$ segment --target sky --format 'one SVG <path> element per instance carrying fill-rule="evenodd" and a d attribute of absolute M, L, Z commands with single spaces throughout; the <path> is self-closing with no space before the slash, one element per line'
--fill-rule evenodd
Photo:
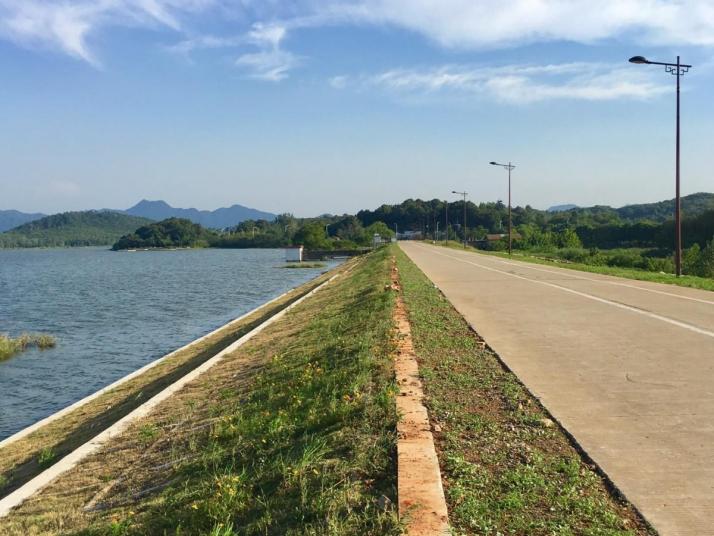
<path fill-rule="evenodd" d="M 46 213 L 97 208 L 128 208 L 141 199 L 162 199 L 175 206 L 212 209 L 237 203 L 268 211 L 303 216 L 350 213 L 412 198 L 457 200 L 452 190 L 466 191 L 474 202 L 507 200 L 507 172 L 487 162 L 513 162 L 513 203 L 543 208 L 562 203 L 625 205 L 674 197 L 675 78 L 660 66 L 627 63 L 634 54 L 669 63 L 679 56 L 693 68 L 682 77 L 682 194 L 714 190 L 714 0 L 33 0 L 0 0 L 0 208 Z"/>

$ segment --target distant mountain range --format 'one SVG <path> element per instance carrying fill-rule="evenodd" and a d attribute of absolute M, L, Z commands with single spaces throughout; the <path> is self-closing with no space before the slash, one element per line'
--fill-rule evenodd
<path fill-rule="evenodd" d="M 551 207 L 546 211 L 551 213 L 558 212 L 575 211 L 579 213 L 586 213 L 603 215 L 610 214 L 628 222 L 635 222 L 645 220 L 660 223 L 674 217 L 675 203 L 674 198 L 664 201 L 649 203 L 627 205 L 616 209 L 606 205 L 597 205 L 589 207 L 579 207 L 575 205 L 559 205 Z M 714 209 L 714 193 L 707 193 L 701 192 L 681 197 L 681 204 L 683 217 L 696 217 L 706 211 Z"/>
<path fill-rule="evenodd" d="M 271 213 L 258 210 L 236 204 L 226 208 L 220 208 L 213 211 L 204 210 L 175 208 L 163 201 L 153 201 L 143 200 L 127 210 L 103 209 L 95 212 L 101 212 L 108 211 L 126 214 L 158 221 L 172 217 L 185 218 L 209 228 L 221 229 L 237 225 L 243 221 L 252 219 L 257 220 L 262 219 L 271 221 L 275 219 L 276 215 Z M 0 233 L 7 231 L 26 223 L 44 218 L 47 214 L 37 213 L 25 213 L 14 210 L 0 210 Z"/>
<path fill-rule="evenodd" d="M 14 210 L 0 210 L 0 233 L 16 227 L 28 222 L 39 219 L 45 216 L 45 214 L 37 213 L 25 213 Z"/>
<path fill-rule="evenodd" d="M 160 221 L 171 217 L 184 218 L 208 228 L 220 229 L 234 226 L 246 220 L 257 220 L 261 219 L 272 221 L 277 215 L 236 204 L 226 208 L 220 208 L 213 211 L 204 210 L 175 208 L 160 200 L 156 201 L 142 200 L 137 204 L 123 212 L 128 214 Z"/>
<path fill-rule="evenodd" d="M 565 211 L 580 208 L 576 205 L 572 204 L 565 204 L 561 205 L 557 205 L 549 207 L 549 208 L 545 211 L 550 213 L 557 212 L 561 212 Z"/>

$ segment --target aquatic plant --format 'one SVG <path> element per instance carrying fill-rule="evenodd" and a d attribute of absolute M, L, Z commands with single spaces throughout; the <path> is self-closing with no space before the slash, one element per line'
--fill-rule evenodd
<path fill-rule="evenodd" d="M 6 335 L 0 334 L 0 361 L 8 359 L 14 355 L 29 348 L 34 347 L 42 350 L 55 347 L 56 345 L 56 339 L 52 336 L 48 334 L 38 333 L 24 333 L 14 339 Z"/>

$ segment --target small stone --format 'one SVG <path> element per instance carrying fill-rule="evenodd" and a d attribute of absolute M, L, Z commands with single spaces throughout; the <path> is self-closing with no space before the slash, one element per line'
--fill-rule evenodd
<path fill-rule="evenodd" d="M 550 419 L 548 418 L 544 418 L 539 420 L 540 424 L 545 428 L 550 428 L 554 426 L 554 422 Z"/>
<path fill-rule="evenodd" d="M 433 431 L 439 433 L 442 431 L 442 427 L 438 424 L 434 424 L 433 427 Z"/>

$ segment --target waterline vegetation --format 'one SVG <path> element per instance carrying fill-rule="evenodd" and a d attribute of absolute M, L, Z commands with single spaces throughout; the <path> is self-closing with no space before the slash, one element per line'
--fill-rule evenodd
<path fill-rule="evenodd" d="M 52 348 L 56 346 L 56 339 L 51 335 L 40 333 L 24 333 L 17 337 L 13 338 L 7 335 L 0 334 L 0 361 L 6 360 L 16 354 L 33 347 L 42 350 Z"/>

